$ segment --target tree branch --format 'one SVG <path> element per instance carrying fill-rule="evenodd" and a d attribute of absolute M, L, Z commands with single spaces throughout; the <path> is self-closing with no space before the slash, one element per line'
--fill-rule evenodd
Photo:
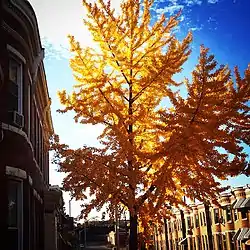
<path fill-rule="evenodd" d="M 156 187 L 155 185 L 151 185 L 150 187 L 139 199 L 136 206 L 138 208 L 143 205 L 143 203 L 147 200 L 149 196 L 156 188 Z"/>

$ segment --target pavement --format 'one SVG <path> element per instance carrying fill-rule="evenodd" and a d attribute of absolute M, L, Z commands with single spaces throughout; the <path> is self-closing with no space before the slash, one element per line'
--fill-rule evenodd
<path fill-rule="evenodd" d="M 88 246 L 85 248 L 83 249 L 86 250 L 93 250 L 104 249 L 102 250 L 106 249 L 105 250 L 111 249 L 113 248 L 108 248 L 110 247 L 103 245 L 99 245 L 101 246 Z"/>
<path fill-rule="evenodd" d="M 100 249 L 105 250 L 109 250 L 113 249 L 108 246 L 97 242 L 87 242 L 87 246 L 80 249 L 83 250 L 98 250 Z"/>

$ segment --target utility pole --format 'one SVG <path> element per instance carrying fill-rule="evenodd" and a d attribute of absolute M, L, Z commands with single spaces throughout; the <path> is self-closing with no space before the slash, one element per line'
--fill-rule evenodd
<path fill-rule="evenodd" d="M 71 218 L 71 202 L 73 198 L 73 196 L 69 201 L 69 215 Z"/>
<path fill-rule="evenodd" d="M 116 241 L 116 249 L 118 250 L 120 249 L 119 234 L 119 218 L 118 211 L 118 207 L 116 204 L 115 211 L 115 225 Z"/>
<path fill-rule="evenodd" d="M 83 230 L 84 232 L 84 229 L 80 229 L 82 230 L 79 230 L 79 236 L 78 234 L 79 240 L 78 238 L 79 242 L 79 250 L 81 250 L 81 234 Z"/>
<path fill-rule="evenodd" d="M 84 245 L 86 249 L 87 245 L 87 238 L 86 235 L 87 237 L 86 232 L 86 220 L 84 223 Z"/>

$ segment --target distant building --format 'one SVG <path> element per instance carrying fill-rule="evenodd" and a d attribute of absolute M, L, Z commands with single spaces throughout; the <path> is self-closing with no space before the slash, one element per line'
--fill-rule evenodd
<path fill-rule="evenodd" d="M 216 206 L 215 204 L 195 204 L 191 205 L 191 209 L 186 208 L 182 210 L 172 208 L 173 216 L 165 221 L 161 228 L 156 228 L 155 236 L 155 249 L 160 250 L 250 250 L 250 188 L 247 186 L 232 189 L 231 193 L 222 193 L 218 199 L 220 206 Z"/>
<path fill-rule="evenodd" d="M 50 102 L 43 62 L 44 50 L 41 45 L 36 16 L 32 7 L 27 0 L 2 0 L 0 3 L 0 16 L 1 20 L 0 39 L 0 132 L 0 175 L 2 188 L 1 189 L 1 225 L 5 230 L 7 237 L 3 237 L 1 244 L 8 246 L 8 250 L 44 250 L 44 227 L 45 210 L 44 203 L 44 194 L 49 188 L 49 138 L 53 131 L 50 109 Z"/>
<path fill-rule="evenodd" d="M 44 202 L 45 212 L 45 250 L 68 250 L 73 249 L 73 247 L 77 245 L 77 236 L 75 232 L 74 222 L 73 218 L 66 215 L 64 211 L 64 206 L 63 195 L 61 189 L 57 186 L 50 186 L 46 192 L 45 190 L 44 198 L 45 204 Z"/>

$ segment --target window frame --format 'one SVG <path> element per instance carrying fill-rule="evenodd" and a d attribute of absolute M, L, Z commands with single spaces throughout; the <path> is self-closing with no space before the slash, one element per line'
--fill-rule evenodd
<path fill-rule="evenodd" d="M 23 66 L 21 61 L 15 55 L 11 54 L 10 53 L 9 60 L 9 81 L 11 81 L 15 84 L 17 85 L 17 110 L 16 110 L 18 113 L 23 115 Z M 16 82 L 13 81 L 10 76 L 11 68 L 12 65 L 15 65 L 17 68 L 17 73 L 16 71 L 17 77 Z"/>
<path fill-rule="evenodd" d="M 197 214 L 199 213 L 195 214 L 195 226 L 196 228 L 200 227 L 199 218 L 199 214 Z"/>
<path fill-rule="evenodd" d="M 206 226 L 207 224 L 206 219 L 206 215 L 204 210 L 202 213 L 203 221 L 203 225 Z"/>
<path fill-rule="evenodd" d="M 24 107 L 23 109 L 24 103 L 23 99 L 24 93 L 23 94 L 24 88 L 24 76 L 23 72 L 24 70 L 24 66 L 26 63 L 26 61 L 22 54 L 17 50 L 13 47 L 11 45 L 7 44 L 7 49 L 9 52 L 9 63 L 8 67 L 9 73 L 9 79 L 10 77 L 10 64 L 12 59 L 14 61 L 20 66 L 18 71 L 19 71 L 18 77 L 19 83 L 17 83 L 18 87 L 18 97 L 17 95 L 18 101 L 17 112 L 22 115 L 24 114 Z"/>
<path fill-rule="evenodd" d="M 232 215 L 232 210 L 230 205 L 226 205 L 225 210 L 226 218 L 226 222 L 231 222 L 232 221 L 233 213 Z"/>
<path fill-rule="evenodd" d="M 8 203 L 9 201 L 9 182 L 14 182 L 18 184 L 17 203 L 17 227 L 9 227 L 9 217 L 8 220 L 8 230 L 12 230 L 15 229 L 19 232 L 17 232 L 18 242 L 18 249 L 16 250 L 23 250 L 23 210 L 24 212 L 23 205 L 23 180 L 20 178 L 12 176 L 9 176 L 7 181 L 8 183 Z"/>
<path fill-rule="evenodd" d="M 219 208 L 214 208 L 214 212 L 213 210 L 214 216 L 214 222 L 215 224 L 219 224 L 220 217 L 220 213 Z"/>
<path fill-rule="evenodd" d="M 199 216 L 200 224 L 201 228 L 203 225 L 203 219 L 202 212 L 199 212 Z"/>

